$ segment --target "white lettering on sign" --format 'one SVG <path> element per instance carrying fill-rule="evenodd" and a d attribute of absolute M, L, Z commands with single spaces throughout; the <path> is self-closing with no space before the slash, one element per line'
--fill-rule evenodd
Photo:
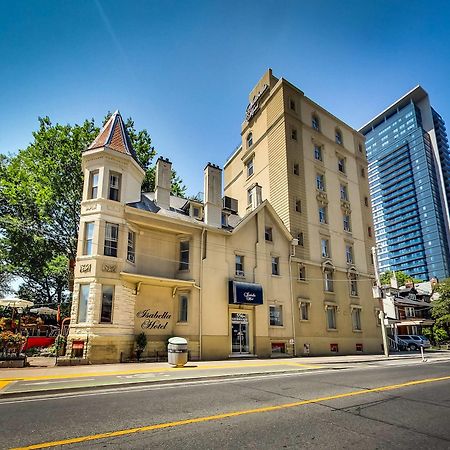
<path fill-rule="evenodd" d="M 253 98 L 253 99 L 248 105 L 246 109 L 246 121 L 249 121 L 256 113 L 259 109 L 259 101 L 261 98 L 269 88 L 268 84 L 264 84 L 262 88 Z"/>
<path fill-rule="evenodd" d="M 244 298 L 248 301 L 251 302 L 256 298 L 256 294 L 252 292 L 248 292 L 248 291 L 243 293 Z"/>
<path fill-rule="evenodd" d="M 244 313 L 232 313 L 232 320 L 233 322 L 248 323 L 248 315 Z"/>

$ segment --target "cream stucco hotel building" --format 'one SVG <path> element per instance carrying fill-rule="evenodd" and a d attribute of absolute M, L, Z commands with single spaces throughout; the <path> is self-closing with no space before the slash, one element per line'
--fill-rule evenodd
<path fill-rule="evenodd" d="M 120 114 L 115 113 L 83 155 L 84 186 L 71 318 L 66 357 L 95 362 L 113 362 L 133 358 L 136 336 L 143 331 L 149 341 L 143 356 L 164 355 L 170 336 L 187 337 L 190 357 L 194 359 L 221 359 L 231 357 L 377 352 L 381 350 L 381 340 L 372 293 L 372 267 L 370 259 L 372 217 L 370 210 L 363 137 L 303 95 L 301 91 L 284 80 L 275 78 L 269 69 L 251 93 L 247 116 L 242 128 L 242 145 L 227 162 L 224 169 L 225 193 L 223 197 L 222 170 L 209 162 L 204 169 L 204 201 L 180 198 L 170 195 L 171 162 L 161 158 L 157 161 L 155 193 L 140 193 L 144 173 L 138 163 Z"/>

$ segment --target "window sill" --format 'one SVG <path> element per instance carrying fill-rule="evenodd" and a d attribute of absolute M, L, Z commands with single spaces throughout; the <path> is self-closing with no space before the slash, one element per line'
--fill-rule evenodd
<path fill-rule="evenodd" d="M 308 282 L 308 280 L 304 279 L 297 279 L 296 281 L 299 283 L 307 284 Z"/>
<path fill-rule="evenodd" d="M 269 328 L 280 329 L 282 329 L 286 327 L 283 325 L 269 325 Z"/>
<path fill-rule="evenodd" d="M 308 323 L 311 321 L 308 319 L 299 319 L 299 322 L 306 323 L 304 322 Z"/>
<path fill-rule="evenodd" d="M 360 330 L 357 330 L 353 329 L 352 331 L 355 333 L 361 333 L 364 331 Z"/>
<path fill-rule="evenodd" d="M 178 322 L 177 321 L 176 326 L 187 326 L 190 324 L 187 322 Z"/>
<path fill-rule="evenodd" d="M 178 269 L 178 273 L 189 273 L 190 271 L 190 269 Z"/>
<path fill-rule="evenodd" d="M 279 274 L 271 274 L 271 276 L 277 278 L 281 278 L 281 275 Z"/>
<path fill-rule="evenodd" d="M 255 174 L 254 171 L 251 175 L 247 175 L 246 180 L 247 181 L 251 179 Z"/>
<path fill-rule="evenodd" d="M 334 328 L 336 329 L 331 329 L 327 328 L 327 332 L 338 332 L 338 329 Z"/>
<path fill-rule="evenodd" d="M 335 295 L 335 292 L 333 291 L 324 290 L 325 295 L 326 294 L 330 294 Z"/>

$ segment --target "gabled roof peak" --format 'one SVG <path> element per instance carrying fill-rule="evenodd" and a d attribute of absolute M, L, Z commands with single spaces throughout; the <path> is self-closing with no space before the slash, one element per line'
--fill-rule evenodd
<path fill-rule="evenodd" d="M 106 122 L 95 139 L 87 149 L 88 150 L 104 147 L 132 156 L 137 162 L 137 156 L 132 146 L 130 138 L 119 110 L 116 110 Z"/>

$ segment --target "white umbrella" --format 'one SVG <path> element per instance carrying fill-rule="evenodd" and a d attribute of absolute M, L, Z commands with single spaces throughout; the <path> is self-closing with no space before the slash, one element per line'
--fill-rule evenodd
<path fill-rule="evenodd" d="M 35 304 L 31 301 L 30 301 L 18 298 L 2 298 L 4 299 L 0 299 L 0 306 L 6 307 L 17 308 L 24 308 L 33 306 Z"/>
<path fill-rule="evenodd" d="M 38 307 L 36 308 L 30 309 L 31 314 L 32 313 L 35 313 L 41 315 L 57 315 L 57 310 L 47 307 Z"/>

